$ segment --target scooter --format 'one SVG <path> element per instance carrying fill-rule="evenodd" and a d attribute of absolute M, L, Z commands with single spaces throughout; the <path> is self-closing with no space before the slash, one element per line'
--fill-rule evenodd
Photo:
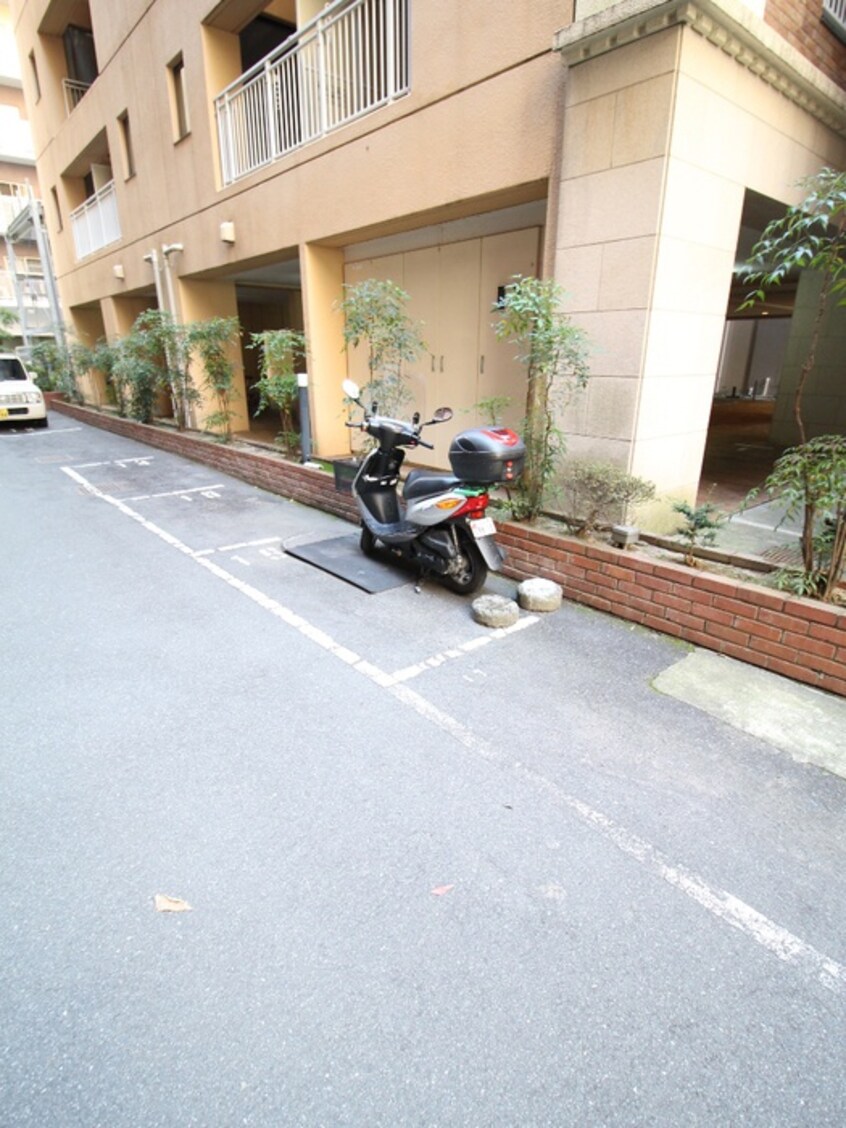
<path fill-rule="evenodd" d="M 410 423 L 379 414 L 375 403 L 368 409 L 362 401 L 359 386 L 350 380 L 343 381 L 344 394 L 363 410 L 363 420 L 345 425 L 365 432 L 376 441 L 359 468 L 351 486 L 362 521 L 360 547 L 365 556 L 380 556 L 382 545 L 392 557 L 417 567 L 420 581 L 434 574 L 445 587 L 460 594 L 473 594 L 483 586 L 489 570 L 498 571 L 506 556 L 495 540 L 495 522 L 486 515 L 491 484 L 515 482 L 522 472 L 526 448 L 517 433 L 504 428 L 466 430 L 454 438 L 448 451 L 453 474 L 428 469 L 411 469 L 400 491 L 400 471 L 407 449 L 434 446 L 421 438 L 422 427 L 448 422 L 454 414 L 449 407 L 438 408 L 426 422 L 415 412 Z"/>

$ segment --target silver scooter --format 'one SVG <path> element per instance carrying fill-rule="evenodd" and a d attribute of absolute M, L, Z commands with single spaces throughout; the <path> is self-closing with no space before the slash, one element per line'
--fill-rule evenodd
<path fill-rule="evenodd" d="M 449 454 L 452 473 L 413 468 L 400 489 L 400 470 L 407 450 L 420 446 L 433 449 L 420 435 L 423 427 L 446 422 L 454 415 L 449 407 L 438 408 L 426 422 L 416 412 L 410 422 L 379 415 L 376 403 L 368 409 L 361 400 L 359 386 L 348 379 L 343 384 L 345 395 L 362 409 L 363 419 L 345 425 L 365 432 L 376 441 L 357 471 L 352 488 L 362 521 L 360 545 L 366 556 L 386 553 L 417 568 L 420 579 L 434 574 L 446 588 L 463 595 L 477 592 L 485 582 L 489 570 L 498 571 L 504 560 L 504 551 L 496 542 L 494 521 L 486 515 L 491 484 L 515 482 L 523 469 L 525 446 L 516 433 L 503 427 L 462 431 L 452 442 Z"/>

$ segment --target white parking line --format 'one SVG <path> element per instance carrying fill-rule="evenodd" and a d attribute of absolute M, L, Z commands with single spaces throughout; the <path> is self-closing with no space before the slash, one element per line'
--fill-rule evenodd
<path fill-rule="evenodd" d="M 149 500 L 175 496 L 191 500 L 188 495 L 199 493 L 208 498 L 217 498 L 225 486 L 221 484 L 203 486 L 139 495 L 123 498 L 126 502 Z"/>
<path fill-rule="evenodd" d="M 82 464 L 75 464 L 75 469 L 80 469 L 93 468 L 105 466 L 117 466 L 123 468 L 133 465 L 146 466 L 150 465 L 153 460 L 153 456 L 142 456 L 135 458 L 129 458 L 116 460 L 93 462 Z"/>
<path fill-rule="evenodd" d="M 487 634 L 476 637 L 460 645 L 434 655 L 417 664 L 404 668 L 391 675 L 392 684 L 398 684 L 409 680 L 452 659 L 459 658 L 496 640 L 526 629 L 538 621 L 537 616 L 528 616 L 508 627 L 491 629 Z"/>
<path fill-rule="evenodd" d="M 9 429 L 5 434 L 9 437 L 29 437 L 34 435 L 41 437 L 51 437 L 57 435 L 61 435 L 82 430 L 82 427 L 54 427 L 50 428 L 14 427 Z"/>
<path fill-rule="evenodd" d="M 656 847 L 569 793 L 539 773 L 520 763 L 509 763 L 504 754 L 459 721 L 410 688 L 349 649 L 287 607 L 193 551 L 180 540 L 137 513 L 126 502 L 105 494 L 70 466 L 61 469 L 91 495 L 100 498 L 293 629 L 392 694 L 400 702 L 443 731 L 476 756 L 502 765 L 520 780 L 546 795 L 553 803 L 571 813 L 646 870 L 695 902 L 714 918 L 739 931 L 780 960 L 795 967 L 809 979 L 838 994 L 846 993 L 846 965 L 837 962 L 728 892 L 708 884 L 700 875 L 667 859 Z"/>

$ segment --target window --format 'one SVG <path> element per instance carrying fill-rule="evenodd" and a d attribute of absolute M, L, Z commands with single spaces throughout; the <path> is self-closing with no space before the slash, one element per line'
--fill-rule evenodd
<path fill-rule="evenodd" d="M 190 125 L 188 116 L 184 72 L 184 62 L 181 54 L 169 64 L 171 107 L 175 141 L 179 141 L 190 132 Z"/>
<path fill-rule="evenodd" d="M 36 62 L 34 51 L 29 52 L 29 61 L 34 88 L 36 101 L 39 101 L 41 97 L 41 91 L 37 65 Z"/>
<path fill-rule="evenodd" d="M 117 119 L 119 128 L 125 179 L 128 179 L 134 176 L 136 171 L 128 111 L 124 111 Z"/>
<path fill-rule="evenodd" d="M 68 78 L 75 82 L 87 87 L 93 84 L 98 76 L 98 69 L 92 31 L 88 28 L 68 25 L 64 32 L 63 36 Z"/>
<path fill-rule="evenodd" d="M 59 203 L 59 199 L 56 187 L 51 187 L 50 192 L 56 217 L 57 229 L 59 231 L 63 230 L 63 225 L 61 209 Z"/>

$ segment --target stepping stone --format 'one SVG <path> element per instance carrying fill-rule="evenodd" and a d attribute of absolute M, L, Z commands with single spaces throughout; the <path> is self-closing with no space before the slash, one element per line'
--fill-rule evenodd
<path fill-rule="evenodd" d="M 561 586 L 551 581 L 540 578 L 533 578 L 522 582 L 518 587 L 517 592 L 519 604 L 525 610 L 541 612 L 549 612 L 558 610 L 561 606 L 563 593 Z"/>
<path fill-rule="evenodd" d="M 519 608 L 517 602 L 498 595 L 483 595 L 474 600 L 471 606 L 472 613 L 474 620 L 482 625 L 493 628 L 501 628 L 510 626 L 517 622 L 519 615 Z"/>

